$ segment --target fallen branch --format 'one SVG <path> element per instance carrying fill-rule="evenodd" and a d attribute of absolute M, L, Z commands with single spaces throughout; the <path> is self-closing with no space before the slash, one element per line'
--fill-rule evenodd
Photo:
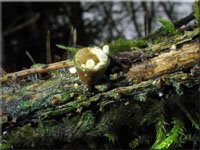
<path fill-rule="evenodd" d="M 74 65 L 74 62 L 72 61 L 67 60 L 59 62 L 58 62 L 47 65 L 42 66 L 37 68 L 33 68 L 25 70 L 19 71 L 20 72 L 11 73 L 7 74 L 7 75 L 0 78 L 1 83 L 2 82 L 13 79 L 20 77 L 21 77 L 37 73 L 42 73 L 50 71 L 52 71 L 60 69 Z"/>
<path fill-rule="evenodd" d="M 133 64 L 128 73 L 127 74 L 127 79 L 137 83 L 143 80 L 147 80 L 161 75 L 166 74 L 172 73 L 181 69 L 186 69 L 193 66 L 195 62 L 197 62 L 199 58 L 200 60 L 199 49 L 199 43 L 194 43 L 190 44 L 186 44 L 181 48 L 178 50 L 171 50 L 170 52 L 166 52 L 161 54 L 158 56 L 148 60 L 142 63 L 137 64 Z"/>

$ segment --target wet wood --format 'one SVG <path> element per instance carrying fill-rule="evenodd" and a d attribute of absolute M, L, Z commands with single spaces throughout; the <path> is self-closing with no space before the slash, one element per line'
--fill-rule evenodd
<path fill-rule="evenodd" d="M 179 70 L 186 69 L 192 66 L 199 58 L 200 60 L 199 49 L 199 43 L 194 43 L 190 44 L 187 44 L 183 45 L 183 47 L 177 50 L 171 50 L 168 52 L 163 53 L 159 55 L 158 56 L 145 61 L 141 63 L 133 63 L 128 73 L 127 74 L 127 80 L 129 80 L 131 79 L 132 81 L 137 83 L 143 80 L 147 80 L 158 76 L 175 72 Z"/>

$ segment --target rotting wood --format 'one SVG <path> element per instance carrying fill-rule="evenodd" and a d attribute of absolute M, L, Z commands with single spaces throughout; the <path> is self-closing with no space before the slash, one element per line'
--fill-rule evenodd
<path fill-rule="evenodd" d="M 181 69 L 185 69 L 192 66 L 199 58 L 200 60 L 199 51 L 199 43 L 193 43 L 191 44 L 185 44 L 183 47 L 178 50 L 171 50 L 170 52 L 166 52 L 159 55 L 158 56 L 141 63 L 136 64 L 136 63 L 132 65 L 128 73 L 127 74 L 127 79 L 137 83 L 141 81 L 142 80 L 147 80 L 151 78 L 159 76 L 165 74 L 172 73 Z"/>
<path fill-rule="evenodd" d="M 168 52 L 161 45 L 160 49 L 151 49 L 147 56 L 145 51 L 124 52 L 119 54 L 119 57 L 123 55 L 131 61 L 133 57 L 131 70 L 128 73 L 133 69 L 139 69 L 140 72 L 147 71 L 151 71 L 151 66 L 156 72 L 148 72 L 147 77 L 144 73 L 137 77 L 133 76 L 132 80 L 140 80 L 141 82 L 137 84 L 126 85 L 120 84 L 121 80 L 110 81 L 109 78 L 103 85 L 108 84 L 112 85 L 104 91 L 91 92 L 87 90 L 79 79 L 77 74 L 71 74 L 67 68 L 64 76 L 57 76 L 47 80 L 42 80 L 30 82 L 27 86 L 23 85 L 19 88 L 5 87 L 2 88 L 2 115 L 0 120 L 2 120 L 3 137 L 4 141 L 3 146 L 18 148 L 49 148 L 55 146 L 55 141 L 63 143 L 62 148 L 76 148 L 83 140 L 87 148 L 91 148 L 90 143 L 96 145 L 92 148 L 99 148 L 99 144 L 94 142 L 105 138 L 105 134 L 112 132 L 117 135 L 119 139 L 123 141 L 123 136 L 117 132 L 121 129 L 127 128 L 128 132 L 137 131 L 142 127 L 136 124 L 144 118 L 142 112 L 146 110 L 153 99 L 158 99 L 158 102 L 166 98 L 166 103 L 174 95 L 183 95 L 186 91 L 195 89 L 199 83 L 200 67 L 195 65 L 193 68 L 193 63 L 199 58 L 198 53 L 198 43 L 193 43 L 187 44 L 183 42 L 176 47 L 183 47 L 176 50 L 172 50 Z M 65 61 L 43 66 L 35 69 L 33 72 L 22 71 L 19 75 L 23 75 L 29 73 L 43 72 L 66 67 L 73 65 L 73 61 Z M 188 69 L 194 69 L 190 72 L 184 72 L 180 70 L 184 67 Z M 146 58 L 144 62 L 139 59 L 143 54 Z M 148 78 L 144 81 L 141 80 L 141 76 Z M 119 82 L 119 84 L 113 87 L 114 82 Z M 122 68 L 121 62 L 115 62 Z M 143 67 L 134 68 L 136 65 Z M 149 55 L 154 53 L 153 58 Z M 171 114 L 172 119 L 175 114 Z M 159 75 L 161 77 L 154 78 Z M 173 108 L 172 112 L 176 111 Z"/>

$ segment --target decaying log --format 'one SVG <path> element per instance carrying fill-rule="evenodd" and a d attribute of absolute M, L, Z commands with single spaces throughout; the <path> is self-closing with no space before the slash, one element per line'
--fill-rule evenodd
<path fill-rule="evenodd" d="M 160 104 L 153 111 L 158 109 L 166 103 L 167 111 L 166 118 L 162 118 L 165 114 L 162 109 L 157 113 L 162 115 L 160 118 L 167 122 L 166 124 L 170 124 L 177 117 L 174 113 L 178 108 L 173 102 L 178 99 L 178 100 L 185 103 L 189 106 L 191 103 L 194 119 L 186 109 L 182 108 L 188 117 L 194 127 L 199 130 L 198 123 L 194 122 L 198 113 L 197 104 L 198 87 L 200 80 L 200 68 L 196 62 L 200 59 L 199 50 L 199 42 L 196 37 L 199 33 L 199 29 L 198 32 L 193 32 L 189 34 L 174 38 L 169 42 L 159 43 L 137 51 L 120 53 L 116 54 L 114 58 L 116 65 L 112 64 L 106 73 L 102 81 L 94 87 L 96 90 L 90 92 L 80 80 L 77 74 L 70 73 L 68 68 L 61 72 L 57 71 L 51 72 L 54 76 L 47 80 L 34 80 L 21 85 L 18 83 L 13 84 L 11 86 L 3 85 L 1 89 L 1 102 L 2 110 L 1 121 L 3 133 L 2 137 L 3 141 L 1 147 L 2 149 L 19 148 L 38 148 L 36 149 L 59 148 L 65 149 L 74 148 L 89 148 L 93 149 L 98 148 L 124 148 L 128 149 L 132 142 L 142 138 L 143 134 L 148 141 L 144 148 L 149 148 L 154 142 L 157 135 L 153 129 L 157 130 L 156 115 L 144 117 L 148 112 L 150 105 Z M 9 74 L 1 78 L 1 82 L 9 79 L 27 74 L 39 73 L 62 68 L 72 66 L 73 62 L 69 60 L 52 64 L 20 72 L 17 74 Z M 152 119 L 152 123 L 147 122 L 141 129 L 141 122 L 145 122 L 148 118 Z M 131 66 L 125 63 L 121 60 L 122 56 L 128 62 Z M 112 72 L 113 67 L 118 67 L 119 71 Z M 178 116 L 183 114 L 178 109 Z M 149 134 L 142 132 L 148 130 Z M 171 125 L 165 128 L 171 128 Z M 126 71 L 123 72 L 124 67 Z"/>
<path fill-rule="evenodd" d="M 142 80 L 146 80 L 162 75 L 172 73 L 176 71 L 189 68 L 193 66 L 200 58 L 200 54 L 199 43 L 194 43 L 190 44 L 186 44 L 181 48 L 177 50 L 171 50 L 170 52 L 166 52 L 159 55 L 158 56 L 141 63 L 137 64 L 133 64 L 127 74 L 127 78 L 132 80 L 132 81 L 137 83 L 141 81 Z"/>

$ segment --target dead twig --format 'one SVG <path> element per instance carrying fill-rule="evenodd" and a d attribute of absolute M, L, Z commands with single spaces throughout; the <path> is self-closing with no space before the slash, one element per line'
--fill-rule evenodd
<path fill-rule="evenodd" d="M 195 19 L 194 14 L 194 12 L 191 13 L 191 14 L 185 17 L 174 23 L 174 26 L 177 28 L 181 27 L 182 25 L 186 25 L 188 23 L 192 20 Z"/>
<path fill-rule="evenodd" d="M 145 37 L 149 35 L 149 23 L 148 12 L 145 12 L 144 19 L 144 25 Z"/>
<path fill-rule="evenodd" d="M 26 54 L 29 58 L 33 64 L 37 64 L 36 63 L 33 58 L 28 51 L 25 52 Z"/>
<path fill-rule="evenodd" d="M 48 29 L 46 39 L 46 60 L 47 64 L 48 64 L 52 63 L 51 56 L 51 52 L 50 39 L 50 32 Z"/>
<path fill-rule="evenodd" d="M 73 61 L 65 60 L 66 61 L 62 61 L 60 62 L 54 63 L 47 65 L 36 68 L 34 68 L 23 70 L 18 72 L 10 73 L 0 78 L 0 80 L 1 82 L 13 79 L 20 77 L 26 76 L 32 74 L 38 73 L 42 73 L 50 71 L 57 70 L 67 67 L 74 65 L 74 62 Z"/>

